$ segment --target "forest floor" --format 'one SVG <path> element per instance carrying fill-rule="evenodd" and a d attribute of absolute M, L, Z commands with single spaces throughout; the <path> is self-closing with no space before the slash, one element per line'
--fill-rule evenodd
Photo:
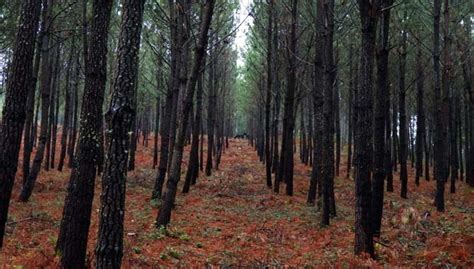
<path fill-rule="evenodd" d="M 321 266 L 352 267 L 358 266 L 379 267 L 386 265 L 406 267 L 440 267 L 444 265 L 454 265 L 460 267 L 474 267 L 474 189 L 468 187 L 462 182 L 458 182 L 456 194 L 450 194 L 448 184 L 446 196 L 446 212 L 442 214 L 436 212 L 433 206 L 434 182 L 421 181 L 421 186 L 415 187 L 411 168 L 408 199 L 400 199 L 398 173 L 394 179 L 395 193 L 386 193 L 381 238 L 377 239 L 376 250 L 379 257 L 375 260 L 353 256 L 354 231 L 354 181 L 346 178 L 346 165 L 342 162 L 340 175 L 335 181 L 337 217 L 333 218 L 329 227 L 320 228 L 317 208 L 305 205 L 311 169 L 295 161 L 295 188 L 293 197 L 285 196 L 283 184 L 279 196 L 266 187 L 264 166 L 259 162 L 255 152 L 244 140 L 231 140 L 229 149 L 223 155 L 220 169 L 208 177 L 201 175 L 189 194 L 178 194 L 176 207 L 172 215 L 172 222 L 168 230 L 156 229 L 154 223 L 159 205 L 149 201 L 156 173 L 152 168 L 152 147 L 139 146 L 136 159 L 136 169 L 129 174 L 127 186 L 125 235 L 123 268 L 176 267 L 188 268 L 209 265 L 232 266 L 260 266 L 317 267 Z M 17 176 L 10 208 L 9 220 L 4 248 L 0 252 L 0 268 L 57 268 L 59 258 L 55 255 L 54 248 L 59 228 L 66 188 L 69 175 L 69 168 L 62 172 L 52 169 L 48 172 L 42 171 L 31 200 L 27 205 L 17 201 L 21 182 L 21 171 Z M 100 179 L 96 183 L 95 197 L 88 246 L 88 260 L 93 260 L 95 243 L 97 238 Z M 188 163 L 186 155 L 183 168 Z"/>

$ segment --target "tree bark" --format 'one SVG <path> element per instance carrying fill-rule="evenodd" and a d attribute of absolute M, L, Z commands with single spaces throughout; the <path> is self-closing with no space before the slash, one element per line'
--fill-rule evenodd
<path fill-rule="evenodd" d="M 43 33 L 45 29 L 44 21 L 41 24 L 39 36 L 36 43 L 36 51 L 34 61 L 33 72 L 32 74 L 31 85 L 28 91 L 27 101 L 26 103 L 27 107 L 26 109 L 27 111 L 25 123 L 25 129 L 23 141 L 24 145 L 23 152 L 23 161 L 22 165 L 23 177 L 23 182 L 25 182 L 29 174 L 30 168 L 30 163 L 31 155 L 33 147 L 34 134 L 33 129 L 33 124 L 36 94 L 36 90 L 39 72 L 42 52 L 41 51 L 42 47 L 41 42 Z"/>
<path fill-rule="evenodd" d="M 434 8 L 433 12 L 434 16 L 434 33 L 433 50 L 434 72 L 434 90 L 435 110 L 434 117 L 435 121 L 434 156 L 434 175 L 436 182 L 436 188 L 435 203 L 437 210 L 441 212 L 444 211 L 444 189 L 446 180 L 448 176 L 446 154 L 446 139 L 445 135 L 447 131 L 446 128 L 446 122 L 447 104 L 445 101 L 445 96 L 444 87 L 448 86 L 446 78 L 447 73 L 443 71 L 443 92 L 441 91 L 440 72 L 440 24 L 441 0 L 434 0 Z"/>
<path fill-rule="evenodd" d="M 54 1 L 52 0 L 46 0 L 43 4 L 43 19 L 45 22 L 45 31 L 42 37 L 42 57 L 40 82 L 41 104 L 41 121 L 39 137 L 39 142 L 32 165 L 30 172 L 26 180 L 23 184 L 19 200 L 23 202 L 27 202 L 31 196 L 35 183 L 40 171 L 45 151 L 46 144 L 49 139 L 49 134 L 48 129 L 50 128 L 49 121 L 49 115 L 50 97 L 53 90 L 54 90 L 51 83 L 52 77 L 56 74 L 50 70 L 52 70 L 54 66 L 59 66 L 55 64 L 59 59 L 59 49 L 55 48 L 57 51 L 56 61 L 53 61 L 51 53 L 50 43 L 50 32 L 52 29 L 52 12 Z"/>
<path fill-rule="evenodd" d="M 26 0 L 22 1 L 12 60 L 9 66 L 9 74 L 6 87 L 5 104 L 2 116 L 0 136 L 0 248 L 2 247 L 7 219 L 8 209 L 17 167 L 22 133 L 25 121 L 26 113 L 25 109 L 29 87 L 31 87 L 32 72 L 34 54 L 39 17 L 41 6 L 41 1 L 35 0 Z"/>
<path fill-rule="evenodd" d="M 100 151 L 100 140 L 102 120 L 102 108 L 107 77 L 106 59 L 107 55 L 107 44 L 112 5 L 114 1 L 110 0 L 93 0 L 92 19 L 88 39 L 87 57 L 85 61 L 85 83 L 81 114 L 78 148 L 68 186 L 60 229 L 56 249 L 61 254 L 61 268 L 85 268 L 86 251 L 94 191 L 95 179 Z"/>
<path fill-rule="evenodd" d="M 125 190 L 127 170 L 127 162 L 130 137 L 129 133 L 136 110 L 136 104 L 134 97 L 136 90 L 139 63 L 138 58 L 145 0 L 124 0 L 122 8 L 122 19 L 117 55 L 117 65 L 113 89 L 112 97 L 106 117 L 107 121 L 106 133 L 107 137 L 105 146 L 106 154 L 102 179 L 102 187 L 99 232 L 96 248 L 96 254 L 97 268 L 120 268 L 123 254 L 123 232 L 125 205 Z"/>
<path fill-rule="evenodd" d="M 372 104 L 373 72 L 376 37 L 377 21 L 379 10 L 379 1 L 358 0 L 362 31 L 362 42 L 360 74 L 360 85 L 356 99 L 357 117 L 356 126 L 358 126 L 355 138 L 356 146 L 355 168 L 356 194 L 355 217 L 355 253 L 358 255 L 365 252 L 374 257 L 373 233 L 370 225 L 371 213 L 370 215 L 371 201 L 371 165 L 372 143 Z"/>
<path fill-rule="evenodd" d="M 294 130 L 294 102 L 296 90 L 296 68 L 297 40 L 296 33 L 298 20 L 297 19 L 297 14 L 298 0 L 291 0 L 291 18 L 289 44 L 286 47 L 286 56 L 288 60 L 287 73 L 287 85 L 284 108 L 283 133 L 282 147 L 280 164 L 283 168 L 281 175 L 281 179 L 283 179 L 286 184 L 286 195 L 293 196 L 293 176 L 294 162 L 293 158 L 294 152 L 294 140 L 293 136 Z"/>
<path fill-rule="evenodd" d="M 394 1 L 391 0 L 383 0 L 381 3 L 382 12 L 381 13 L 380 23 L 378 27 L 378 37 L 376 56 L 377 70 L 374 109 L 374 168 L 373 175 L 371 203 L 371 228 L 374 236 L 379 236 L 381 228 L 383 211 L 384 191 L 384 182 L 386 175 L 385 153 L 386 133 L 385 129 L 386 125 L 386 108 L 386 96 L 390 94 L 389 85 L 389 72 L 388 68 L 389 52 L 389 34 L 390 12 L 390 7 Z"/>

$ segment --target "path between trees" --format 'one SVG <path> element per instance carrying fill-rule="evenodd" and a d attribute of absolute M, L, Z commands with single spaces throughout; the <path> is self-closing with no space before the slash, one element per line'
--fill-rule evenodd
<path fill-rule="evenodd" d="M 167 231 L 154 228 L 158 205 L 150 201 L 150 197 L 156 170 L 151 169 L 153 148 L 139 146 L 136 159 L 137 169 L 129 174 L 126 205 L 124 267 L 150 267 L 159 265 L 188 267 L 194 265 L 288 265 L 302 267 L 306 265 L 376 265 L 376 261 L 369 261 L 353 255 L 353 233 L 354 209 L 353 181 L 344 177 L 337 178 L 335 182 L 338 216 L 332 220 L 329 228 L 320 229 L 317 208 L 305 205 L 311 169 L 295 161 L 295 190 L 293 198 L 283 194 L 275 195 L 266 187 L 264 165 L 259 162 L 256 154 L 246 140 L 231 140 L 230 146 L 223 155 L 220 170 L 207 177 L 201 173 L 197 183 L 186 196 L 179 192 L 171 225 Z M 386 195 L 382 237 L 377 245 L 380 261 L 394 265 L 405 265 L 448 263 L 467 266 L 474 265 L 469 255 L 473 253 L 474 236 L 462 236 L 468 234 L 474 234 L 474 224 L 466 212 L 474 213 L 474 194 L 461 183 L 456 202 L 448 194 L 447 205 L 450 209 L 450 217 L 436 214 L 431 205 L 435 182 L 425 182 L 416 190 L 411 169 L 409 180 L 409 200 L 402 200 L 398 197 L 399 185 L 398 174 L 394 178 L 395 192 Z M 54 267 L 59 263 L 54 253 L 69 170 L 62 172 L 53 171 L 41 173 L 37 192 L 33 196 L 32 203 L 24 204 L 13 201 L 6 247 L 0 254 L 0 264 L 31 266 Z M 92 255 L 97 236 L 100 183 L 99 179 L 96 186 L 91 228 L 88 245 L 88 256 Z M 17 180 L 13 196 L 17 198 L 21 180 Z M 435 260 L 444 251 L 444 259 Z M 427 210 L 431 216 L 423 218 Z M 183 177 L 179 185 L 180 191 L 183 183 Z M 343 168 L 340 175 L 346 175 Z M 187 154 L 184 159 L 186 168 Z"/>

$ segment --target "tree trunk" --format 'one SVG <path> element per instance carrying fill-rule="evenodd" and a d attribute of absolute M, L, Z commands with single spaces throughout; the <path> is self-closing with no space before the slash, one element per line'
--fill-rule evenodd
<path fill-rule="evenodd" d="M 141 124 L 137 124 L 138 118 L 138 109 L 135 109 L 134 113 L 131 116 L 132 120 L 131 121 L 130 133 L 131 132 L 129 144 L 129 149 L 128 147 L 129 152 L 127 162 L 128 160 L 128 166 L 127 170 L 132 172 L 135 168 L 135 155 L 137 147 L 137 139 L 139 138 L 138 127 Z M 137 89 L 135 88 L 134 94 L 132 97 L 133 104 L 133 108 L 137 108 Z M 137 87 L 136 83 L 134 87 Z"/>
<path fill-rule="evenodd" d="M 179 42 L 178 38 L 181 27 L 180 25 L 181 19 L 176 14 L 176 4 L 169 0 L 170 18 L 171 48 L 171 67 L 169 80 L 165 103 L 165 112 L 162 121 L 162 131 L 160 151 L 160 158 L 157 176 L 152 194 L 152 199 L 157 199 L 161 198 L 162 194 L 163 185 L 165 181 L 166 174 L 168 167 L 168 163 L 170 147 L 170 143 L 173 138 L 171 134 L 172 130 L 175 126 L 172 120 L 172 115 L 174 111 L 174 101 L 177 96 L 179 90 L 178 77 L 180 58 Z"/>
<path fill-rule="evenodd" d="M 185 183 L 183 187 L 183 193 L 188 193 L 191 184 L 195 184 L 197 178 L 199 173 L 199 136 L 200 132 L 202 109 L 203 85 L 203 75 L 199 75 L 197 83 L 197 94 L 196 101 L 197 101 L 194 120 L 192 130 L 192 142 L 191 149 L 189 157 L 188 167 L 185 179 Z M 205 54 L 203 60 L 203 66 L 205 66 Z"/>
<path fill-rule="evenodd" d="M 347 173 L 345 177 L 350 178 L 351 171 L 352 167 L 352 152 L 353 130 L 353 93 L 355 89 L 354 84 L 354 80 L 355 80 L 354 76 L 353 65 L 353 46 L 351 42 L 349 53 L 349 73 L 348 104 L 348 114 L 347 118 L 348 124 L 348 138 L 347 145 L 348 149 L 347 158 Z"/>
<path fill-rule="evenodd" d="M 388 92 L 385 98 L 385 112 L 384 110 L 385 116 L 385 136 L 386 142 L 384 159 L 386 176 L 387 184 L 387 189 L 386 187 L 387 192 L 393 192 L 394 188 L 393 187 L 393 169 L 392 150 L 393 138 L 392 136 L 390 110 L 391 103 L 390 92 L 390 82 L 388 85 Z"/>
<path fill-rule="evenodd" d="M 160 101 L 160 96 L 158 95 L 156 99 L 156 104 L 155 119 L 154 138 L 153 158 L 153 169 L 155 169 L 155 168 L 158 163 L 158 144 L 160 125 L 160 108 L 161 110 Z M 161 83 L 157 82 L 158 87 L 157 85 L 158 90 L 157 89 L 157 94 L 159 94 L 159 90 L 161 87 Z M 161 78 L 158 79 L 161 80 Z"/>
<path fill-rule="evenodd" d="M 332 200 L 334 197 L 331 192 L 333 192 L 334 170 L 334 113 L 333 108 L 334 96 L 333 87 L 335 79 L 335 72 L 333 56 L 333 29 L 334 7 L 334 0 L 329 1 L 319 0 L 318 3 L 317 16 L 321 17 L 322 24 L 321 41 L 323 49 L 322 63 L 323 75 L 323 117 L 322 158 L 321 184 L 322 190 L 322 207 L 321 226 L 329 225 L 329 216 L 332 210 Z"/>
<path fill-rule="evenodd" d="M 125 206 L 125 191 L 127 168 L 127 161 L 130 138 L 129 134 L 136 109 L 135 97 L 139 63 L 138 58 L 145 0 L 124 0 L 122 8 L 122 18 L 119 42 L 117 50 L 117 65 L 113 89 L 112 97 L 106 117 L 107 123 L 106 155 L 102 180 L 102 187 L 99 232 L 96 248 L 96 254 L 97 268 L 120 268 L 123 254 L 123 230 Z"/>
<path fill-rule="evenodd" d="M 50 111 L 49 119 L 50 127 L 48 130 L 49 134 L 48 135 L 48 143 L 49 147 L 47 148 L 49 157 L 46 159 L 50 161 L 45 162 L 45 170 L 49 171 L 49 167 L 50 168 L 54 169 L 55 153 L 57 138 L 57 120 L 59 109 L 58 111 L 59 103 L 59 75 L 61 71 L 61 65 L 59 57 L 60 53 L 60 47 L 57 48 L 58 57 L 55 66 L 56 66 L 53 79 L 51 86 L 51 90 Z"/>
<path fill-rule="evenodd" d="M 106 59 L 107 55 L 107 45 L 110 19 L 113 0 L 93 0 L 92 22 L 89 30 L 87 58 L 85 60 L 85 83 L 81 114 L 81 120 L 77 154 L 75 158 L 75 165 L 72 170 L 67 191 L 61 224 L 56 249 L 61 255 L 61 268 L 83 268 L 86 257 L 86 251 L 94 191 L 95 179 L 100 151 L 100 134 L 102 122 L 102 108 L 107 77 Z"/>
<path fill-rule="evenodd" d="M 337 52 L 335 61 L 336 61 L 334 68 L 336 74 L 334 75 L 335 79 L 334 83 L 334 110 L 333 108 L 334 114 L 335 136 L 336 157 L 335 158 L 335 168 L 336 176 L 339 176 L 340 165 L 341 159 L 341 135 L 340 108 L 340 99 L 339 86 L 337 73 L 337 66 L 339 63 L 339 57 Z"/>
<path fill-rule="evenodd" d="M 291 19 L 289 44 L 286 48 L 286 55 L 288 60 L 287 73 L 287 86 L 285 98 L 283 129 L 284 133 L 282 143 L 282 151 L 281 155 L 284 161 L 280 161 L 280 165 L 283 166 L 283 173 L 281 173 L 281 177 L 286 184 L 286 195 L 293 196 L 293 179 L 294 159 L 293 161 L 294 149 L 293 139 L 294 131 L 294 100 L 297 87 L 296 82 L 296 68 L 297 40 L 296 34 L 297 26 L 297 14 L 298 0 L 291 0 Z"/>
<path fill-rule="evenodd" d="M 400 169 L 401 193 L 401 198 L 407 198 L 408 176 L 407 168 L 408 134 L 406 108 L 405 101 L 406 103 L 406 90 L 405 86 L 406 64 L 407 50 L 406 45 L 407 33 L 404 29 L 401 38 L 401 46 L 399 50 L 399 104 L 399 118 L 400 132 L 399 137 L 400 141 L 399 147 Z"/>
<path fill-rule="evenodd" d="M 371 228 L 374 236 L 379 236 L 382 222 L 384 194 L 384 182 L 386 175 L 386 166 L 384 156 L 385 156 L 386 130 L 385 132 L 386 122 L 387 110 L 386 96 L 390 94 L 389 85 L 389 72 L 388 68 L 389 52 L 389 34 L 390 12 L 390 7 L 394 1 L 391 0 L 384 0 L 381 4 L 382 9 L 380 23 L 378 27 L 378 38 L 376 56 L 377 69 L 374 108 L 374 161 L 373 165 L 374 169 L 373 174 L 371 205 Z"/>
<path fill-rule="evenodd" d="M 69 130 L 71 111 L 71 85 L 70 81 L 71 73 L 73 70 L 75 50 L 75 38 L 74 36 L 70 44 L 71 48 L 69 54 L 69 58 L 67 64 L 67 68 L 65 82 L 64 90 L 65 94 L 64 99 L 65 99 L 64 104 L 64 118 L 62 126 L 61 141 L 61 147 L 59 160 L 58 167 L 58 171 L 62 171 L 64 164 L 64 160 L 66 155 L 67 143 L 68 135 L 70 140 L 71 139 L 69 135 Z"/>
<path fill-rule="evenodd" d="M 77 53 L 76 56 L 72 81 L 72 93 L 73 91 L 72 97 L 73 101 L 72 102 L 73 107 L 72 114 L 72 123 L 70 127 L 70 132 L 69 130 L 70 135 L 67 152 L 68 156 L 68 167 L 73 169 L 76 142 L 77 136 L 78 119 L 79 107 L 79 84 L 80 64 L 80 60 L 79 53 Z"/>
<path fill-rule="evenodd" d="M 215 71 L 216 65 L 216 61 L 214 53 L 214 49 L 211 47 L 209 52 L 211 60 L 209 68 L 208 85 L 208 97 L 207 120 L 207 158 L 206 162 L 205 171 L 206 176 L 210 176 L 213 164 L 212 160 L 214 147 L 214 138 L 215 116 L 216 98 Z M 215 38 L 211 38 L 212 41 Z"/>
<path fill-rule="evenodd" d="M 0 136 L 0 249 L 3 245 L 3 240 L 4 236 L 9 204 L 18 163 L 19 152 L 21 143 L 21 138 L 26 116 L 25 106 L 27 101 L 28 90 L 31 85 L 32 74 L 36 37 L 41 6 L 41 1 L 35 0 L 26 0 L 22 1 L 12 60 L 9 66 L 9 73 L 6 88 L 5 102 L 2 117 Z"/>
<path fill-rule="evenodd" d="M 43 12 L 46 29 L 47 29 L 42 37 L 42 56 L 40 84 L 41 100 L 41 121 L 39 139 L 39 143 L 30 172 L 26 180 L 23 184 L 19 200 L 23 202 L 27 202 L 31 196 L 35 183 L 40 171 L 45 151 L 46 144 L 49 138 L 48 129 L 50 128 L 49 121 L 49 114 L 50 98 L 53 88 L 51 85 L 52 78 L 55 74 L 51 72 L 54 66 L 58 67 L 57 62 L 59 59 L 59 49 L 55 48 L 57 51 L 56 61 L 53 61 L 51 53 L 50 43 L 50 32 L 52 29 L 52 12 L 54 1 L 52 0 L 47 0 L 43 4 Z"/>
<path fill-rule="evenodd" d="M 355 218 L 355 253 L 358 255 L 365 252 L 374 257 L 373 233 L 370 224 L 371 216 L 370 212 L 371 204 L 371 165 L 372 143 L 372 104 L 373 72 L 376 37 L 377 21 L 379 10 L 378 2 L 374 2 L 367 0 L 358 0 L 361 20 L 362 32 L 362 42 L 360 74 L 360 85 L 356 99 L 357 117 L 356 126 L 358 126 L 355 138 L 356 147 L 355 168 L 356 193 Z"/>
<path fill-rule="evenodd" d="M 28 91 L 26 107 L 27 115 L 26 113 L 25 129 L 23 141 L 24 145 L 23 152 L 23 161 L 22 165 L 23 177 L 23 182 L 25 182 L 29 174 L 30 168 L 30 160 L 33 147 L 34 134 L 33 129 L 33 124 L 35 104 L 35 100 L 36 90 L 41 59 L 41 49 L 42 47 L 41 42 L 43 33 L 45 28 L 44 21 L 41 24 L 41 29 L 36 44 L 37 45 L 35 54 L 31 85 Z"/>
<path fill-rule="evenodd" d="M 314 140 L 313 157 L 313 164 L 307 201 L 308 205 L 314 205 L 317 194 L 318 184 L 321 191 L 322 170 L 323 166 L 322 159 L 323 150 L 321 141 L 323 140 L 324 127 L 323 122 L 323 108 L 324 98 L 323 100 L 324 83 L 323 79 L 324 73 L 324 61 L 323 57 L 324 51 L 324 46 L 323 42 L 317 42 L 315 46 L 314 65 L 313 89 L 312 94 L 313 100 L 315 128 L 313 142 Z M 324 2 L 318 1 L 317 4 L 317 9 L 315 19 L 315 29 L 319 39 L 324 41 L 324 30 L 323 26 L 324 22 L 323 11 L 321 7 Z"/>
<path fill-rule="evenodd" d="M 272 46 L 273 16 L 274 2 L 273 0 L 269 0 L 268 5 L 268 15 L 267 38 L 267 53 L 266 57 L 267 65 L 267 85 L 266 89 L 265 110 L 265 157 L 266 159 L 265 163 L 266 169 L 266 179 L 267 187 L 271 188 L 272 186 L 271 170 L 272 164 L 272 159 L 270 149 L 270 115 L 271 101 L 271 97 L 273 78 L 272 70 L 273 68 L 272 62 L 273 52 Z"/>
<path fill-rule="evenodd" d="M 424 73 L 422 61 L 422 50 L 421 45 L 418 41 L 417 46 L 416 74 L 417 86 L 417 111 L 416 144 L 416 167 L 415 182 L 418 187 L 419 183 L 419 179 L 423 174 L 423 157 L 425 130 L 424 102 L 424 95 L 423 91 L 424 85 Z"/>
<path fill-rule="evenodd" d="M 464 84 L 464 90 L 467 97 L 465 100 L 465 122 L 464 126 L 465 136 L 465 147 L 466 179 L 466 183 L 473 187 L 474 187 L 474 118 L 474 92 L 472 91 L 471 58 L 470 50 L 471 46 L 471 26 L 469 23 L 465 23 L 465 29 L 464 33 L 465 37 L 464 43 L 464 53 L 463 58 L 465 59 L 462 63 L 462 68 Z"/>
<path fill-rule="evenodd" d="M 437 210 L 441 212 L 444 211 L 444 189 L 446 180 L 448 176 L 448 170 L 446 157 L 446 125 L 447 121 L 446 117 L 447 111 L 447 103 L 445 99 L 445 90 L 449 88 L 447 73 L 448 69 L 444 69 L 443 76 L 443 92 L 441 91 L 440 72 L 440 24 L 441 0 L 434 0 L 434 35 L 433 50 L 434 72 L 434 88 L 435 112 L 434 117 L 435 121 L 434 156 L 434 174 L 436 181 L 436 190 L 435 203 Z M 444 67 L 449 63 L 445 62 Z M 448 48 L 445 48 L 446 54 Z"/>

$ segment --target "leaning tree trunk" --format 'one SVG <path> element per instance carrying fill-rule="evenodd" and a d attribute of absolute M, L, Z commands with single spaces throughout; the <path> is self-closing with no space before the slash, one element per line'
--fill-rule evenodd
<path fill-rule="evenodd" d="M 61 224 L 56 248 L 61 254 L 61 267 L 68 268 L 84 267 L 92 206 L 94 191 L 95 179 L 100 151 L 99 144 L 101 140 L 102 108 L 107 77 L 106 73 L 108 32 L 113 0 L 93 0 L 92 22 L 89 30 L 87 56 L 85 60 L 85 83 L 81 114 L 81 120 L 75 165 L 72 170 L 67 191 Z"/>
<path fill-rule="evenodd" d="M 152 199 L 159 199 L 162 195 L 162 191 L 168 167 L 169 154 L 171 141 L 173 139 L 171 133 L 173 128 L 175 128 L 172 118 L 174 110 L 174 102 L 179 92 L 178 78 L 180 58 L 180 52 L 179 48 L 180 44 L 180 39 L 179 34 L 182 27 L 180 16 L 176 16 L 176 4 L 169 0 L 170 18 L 171 49 L 171 61 L 169 83 L 166 95 L 164 116 L 162 120 L 162 130 L 160 152 L 160 158 L 157 176 L 155 180 L 154 188 L 152 194 Z"/>
<path fill-rule="evenodd" d="M 41 28 L 38 39 L 36 43 L 37 46 L 34 60 L 34 64 L 31 82 L 31 85 L 28 91 L 26 107 L 26 117 L 24 129 L 25 129 L 24 133 L 23 144 L 23 161 L 22 165 L 23 177 L 23 182 L 25 182 L 29 174 L 30 168 L 30 160 L 33 147 L 33 124 L 35 104 L 35 96 L 41 59 L 41 47 L 42 49 L 41 41 L 45 26 L 43 21 L 41 24 Z"/>
<path fill-rule="evenodd" d="M 50 128 L 49 121 L 49 116 L 50 96 L 53 89 L 51 85 L 52 76 L 54 76 L 51 71 L 54 65 L 59 66 L 53 63 L 51 58 L 50 35 L 52 19 L 53 0 L 47 0 L 43 4 L 43 19 L 48 30 L 43 33 L 42 40 L 42 56 L 40 85 L 41 99 L 41 121 L 39 137 L 39 142 L 30 172 L 26 180 L 23 184 L 19 200 L 23 202 L 27 202 L 31 196 L 35 183 L 40 171 L 45 151 L 46 144 L 49 139 L 48 129 Z M 57 54 L 55 63 L 59 60 L 59 48 L 54 48 L 57 49 Z"/>
<path fill-rule="evenodd" d="M 117 65 L 113 89 L 112 97 L 106 117 L 107 121 L 107 136 L 105 148 L 106 152 L 102 180 L 102 187 L 99 232 L 96 248 L 96 254 L 97 268 L 120 268 L 123 254 L 123 231 L 125 204 L 125 192 L 128 151 L 130 144 L 129 134 L 136 109 L 135 96 L 139 63 L 138 58 L 145 0 L 124 0 L 122 8 L 122 20 L 118 48 Z"/>
<path fill-rule="evenodd" d="M 2 116 L 0 136 L 0 249 L 3 245 L 5 227 L 7 220 L 8 209 L 17 167 L 22 133 L 25 121 L 26 113 L 25 108 L 28 90 L 31 85 L 32 71 L 37 29 L 41 7 L 41 1 L 35 0 L 27 0 L 22 1 L 12 60 L 9 66 L 9 74 L 6 87 L 5 104 Z"/>
<path fill-rule="evenodd" d="M 188 193 L 191 184 L 195 184 L 197 178 L 199 173 L 199 135 L 201 131 L 202 102 L 203 92 L 203 75 L 199 75 L 197 83 L 197 94 L 196 101 L 197 101 L 194 120 L 192 130 L 192 142 L 190 154 L 188 167 L 185 179 L 185 183 L 183 187 L 183 193 Z M 205 66 L 205 54 L 203 60 L 203 66 Z"/>
<path fill-rule="evenodd" d="M 175 147 L 169 176 L 166 188 L 166 191 L 163 198 L 163 203 L 158 213 L 156 225 L 158 226 L 165 226 L 170 222 L 171 216 L 171 210 L 174 204 L 177 190 L 177 185 L 180 179 L 181 165 L 183 155 L 184 143 L 189 116 L 192 104 L 195 87 L 202 64 L 208 39 L 208 32 L 212 18 L 214 6 L 214 0 L 207 0 L 204 8 L 198 42 L 193 59 L 194 59 L 189 77 L 187 81 L 185 95 L 183 102 L 183 113 L 178 127 Z"/>

